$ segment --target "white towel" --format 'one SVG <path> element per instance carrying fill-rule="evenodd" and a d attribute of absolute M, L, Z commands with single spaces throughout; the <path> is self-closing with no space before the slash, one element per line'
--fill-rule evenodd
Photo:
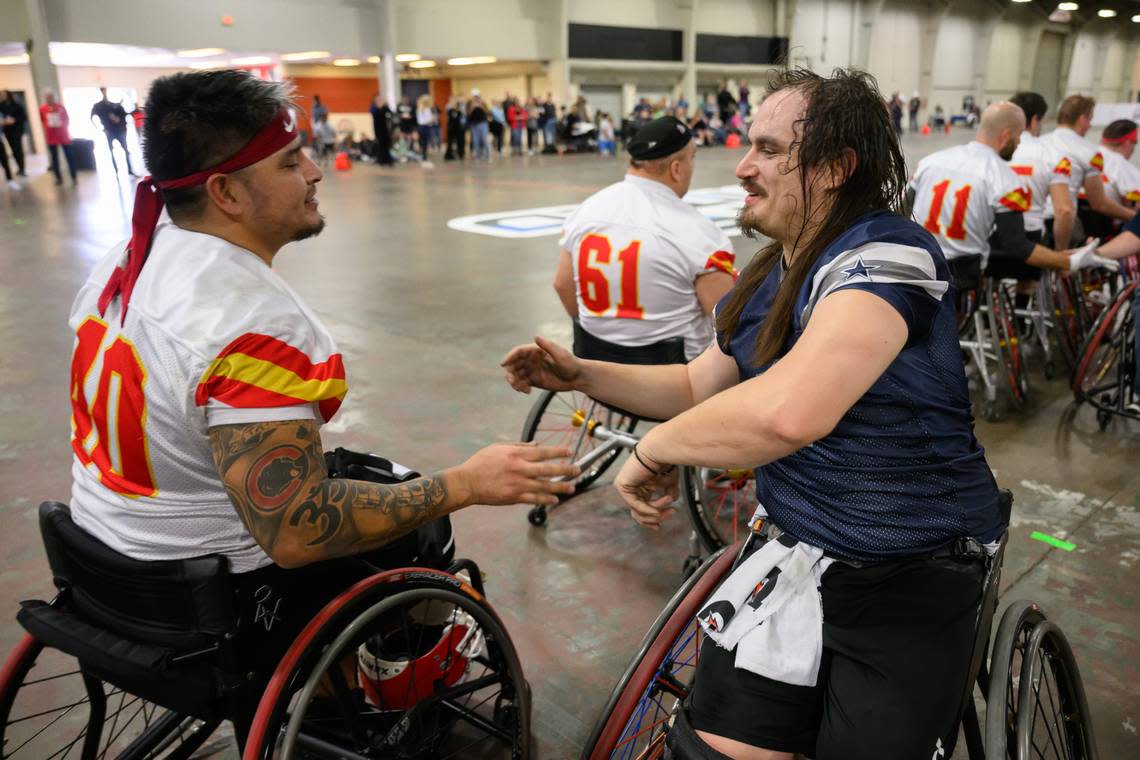
<path fill-rule="evenodd" d="M 832 562 L 819 548 L 807 545 L 784 534 L 766 543 L 749 557 L 724 580 L 697 616 L 698 622 L 715 643 L 728 650 L 736 649 L 735 666 L 775 680 L 795 685 L 815 686 L 822 654 L 822 611 L 819 588 L 822 574 Z"/>

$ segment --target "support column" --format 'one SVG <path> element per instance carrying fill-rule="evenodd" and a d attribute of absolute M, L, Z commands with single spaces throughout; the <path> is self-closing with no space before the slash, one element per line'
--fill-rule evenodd
<path fill-rule="evenodd" d="M 973 74 L 972 83 L 974 100 L 980 108 L 984 108 L 986 100 L 986 85 L 987 69 L 990 57 L 995 31 L 1004 14 L 1004 7 L 1000 10 L 987 14 L 978 25 L 978 35 L 974 51 Z"/>
<path fill-rule="evenodd" d="M 922 18 L 921 25 L 921 35 L 922 39 L 920 61 L 920 74 L 919 85 L 920 97 L 927 103 L 927 108 L 932 111 L 934 105 L 931 101 L 933 86 L 933 72 L 935 51 L 941 23 L 948 10 L 948 5 L 944 4 Z"/>
<path fill-rule="evenodd" d="M 684 98 L 689 104 L 689 113 L 696 107 L 697 89 L 696 56 L 696 23 L 699 6 L 699 0 L 687 0 L 689 7 L 689 11 L 683 31 L 683 61 L 685 67 L 681 82 L 681 92 Z"/>
<path fill-rule="evenodd" d="M 570 66 L 568 36 L 569 17 L 568 0 L 558 0 L 557 7 L 554 12 L 556 31 L 556 39 L 552 49 L 553 55 L 548 65 L 548 74 L 555 101 L 562 104 L 572 104 L 577 88 L 572 88 L 570 77 Z"/>
<path fill-rule="evenodd" d="M 29 57 L 29 66 L 35 90 L 36 99 L 38 103 L 44 89 L 51 89 L 56 92 L 58 101 L 63 102 L 56 67 L 51 63 L 49 46 L 50 36 L 43 7 L 42 0 L 25 0 L 28 31 L 27 50 Z"/>
<path fill-rule="evenodd" d="M 1018 76 L 1018 91 L 1024 91 L 1033 90 L 1033 80 L 1040 44 L 1045 27 L 1044 23 L 1035 23 L 1022 28 L 1020 38 L 1020 53 L 1019 57 L 1020 65 Z"/>
<path fill-rule="evenodd" d="M 396 71 L 395 55 L 396 51 L 395 9 L 393 0 L 376 0 L 378 15 L 378 26 L 377 33 L 380 61 L 377 65 L 377 75 L 380 93 L 394 111 L 400 97 L 400 86 Z"/>
<path fill-rule="evenodd" d="M 852 6 L 851 45 L 851 66 L 866 72 L 869 68 L 869 60 L 873 26 L 886 0 L 861 0 Z"/>
<path fill-rule="evenodd" d="M 621 117 L 624 118 L 631 114 L 637 102 L 637 87 L 636 83 L 627 82 L 622 84 L 622 112 Z"/>

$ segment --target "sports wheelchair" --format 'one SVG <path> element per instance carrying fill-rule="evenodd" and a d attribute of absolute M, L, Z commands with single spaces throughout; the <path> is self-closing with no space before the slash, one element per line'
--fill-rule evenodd
<path fill-rule="evenodd" d="M 590 398 L 579 392 L 542 391 L 532 406 L 524 425 L 521 440 L 551 446 L 565 446 L 572 451 L 571 460 L 583 470 L 575 480 L 575 495 L 587 490 L 620 456 L 624 450 L 632 449 L 641 437 L 634 431 L 641 422 L 658 422 L 642 419 L 626 411 Z M 689 554 L 682 571 L 686 576 L 700 566 L 702 550 L 710 552 L 737 541 L 747 533 L 748 519 L 756 502 L 754 474 L 752 470 L 729 470 L 685 466 L 680 471 L 682 498 L 693 529 Z M 591 335 L 575 320 L 573 328 L 573 353 L 582 358 L 628 364 L 652 365 L 685 363 L 683 338 L 675 338 L 640 347 L 621 346 Z M 535 526 L 544 526 L 550 512 L 571 497 L 564 497 L 554 506 L 536 505 L 528 512 L 528 521 Z"/>
<path fill-rule="evenodd" d="M 1102 431 L 1106 429 L 1114 414 L 1140 421 L 1140 413 L 1134 410 L 1140 399 L 1134 392 L 1138 358 L 1135 349 L 1135 317 L 1133 302 L 1140 280 L 1135 279 L 1123 287 L 1096 319 L 1082 348 L 1071 378 L 1071 386 L 1077 404 L 1087 401 L 1095 408 L 1099 427 Z"/>
<path fill-rule="evenodd" d="M 224 722 L 230 720 L 243 760 L 279 758 L 371 758 L 530 757 L 530 692 L 511 638 L 484 595 L 480 571 L 472 560 L 452 559 L 453 545 L 432 543 L 438 532 L 415 534 L 393 550 L 413 566 L 371 573 L 335 597 L 301 630 L 269 678 L 252 672 L 239 654 L 241 625 L 227 559 L 217 555 L 173 561 L 139 561 L 116 553 L 75 525 L 65 505 L 46 501 L 40 508 L 40 526 L 58 595 L 51 601 L 24 601 L 17 618 L 26 631 L 0 671 L 0 744 L 3 758 L 60 759 L 178 760 L 191 757 Z M 390 482 L 416 476 L 397 472 L 386 460 L 339 450 L 328 453 L 331 471 Z"/>
<path fill-rule="evenodd" d="M 968 677 L 962 685 L 961 725 L 970 760 L 1079 760 L 1094 760 L 1098 756 L 1079 670 L 1065 636 L 1034 601 L 1015 601 L 1006 608 L 990 647 L 992 620 L 996 610 L 1001 568 L 1007 537 L 1003 536 L 997 553 L 988 558 L 981 604 L 978 609 L 975 644 Z M 581 760 L 664 758 L 666 736 L 688 695 L 705 634 L 695 619 L 698 611 L 747 550 L 749 542 L 764 540 L 758 523 L 742 543 L 714 553 L 673 596 L 641 642 L 640 648 L 613 690 L 581 754 Z M 984 736 L 974 700 L 974 684 L 985 699 Z M 1007 523 L 1013 496 L 1003 491 L 1002 507 Z M 953 756 L 954 744 L 945 748 L 945 758 Z"/>

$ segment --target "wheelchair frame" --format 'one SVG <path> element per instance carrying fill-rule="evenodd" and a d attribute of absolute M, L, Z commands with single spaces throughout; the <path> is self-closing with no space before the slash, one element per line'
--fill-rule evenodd
<path fill-rule="evenodd" d="M 1129 405 L 1140 400 L 1135 395 L 1133 386 L 1139 358 L 1135 354 L 1134 332 L 1137 328 L 1132 302 L 1140 284 L 1140 280 L 1133 280 L 1118 292 L 1112 302 L 1101 312 L 1085 340 L 1070 381 L 1076 403 L 1088 402 L 1095 409 L 1099 428 L 1104 431 L 1114 415 L 1140 421 L 1140 415 L 1127 409 Z M 1106 355 L 1097 355 L 1103 347 Z"/>

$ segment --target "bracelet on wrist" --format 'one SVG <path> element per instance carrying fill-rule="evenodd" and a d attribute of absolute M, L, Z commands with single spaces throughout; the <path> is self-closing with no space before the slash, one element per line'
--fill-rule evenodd
<path fill-rule="evenodd" d="M 636 444 L 632 450 L 635 457 L 641 466 L 650 472 L 655 476 L 658 476 L 669 473 L 673 469 L 673 465 L 670 465 L 661 470 L 657 470 L 647 464 L 638 451 Z"/>

